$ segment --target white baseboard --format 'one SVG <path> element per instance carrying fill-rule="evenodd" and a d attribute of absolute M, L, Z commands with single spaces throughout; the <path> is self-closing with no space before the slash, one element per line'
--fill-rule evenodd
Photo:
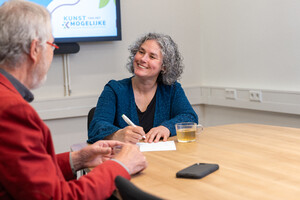
<path fill-rule="evenodd" d="M 96 104 L 98 99 L 98 95 L 93 95 L 95 96 L 72 97 L 67 97 L 56 99 L 50 99 L 38 100 L 31 103 L 31 104 L 36 110 L 40 116 L 43 120 L 47 120 L 65 118 L 77 117 L 86 116 L 91 108 L 96 106 Z"/>
<path fill-rule="evenodd" d="M 185 92 L 189 100 L 192 105 L 210 105 L 257 110 L 290 114 L 295 114 L 300 115 L 300 92 L 267 90 L 259 89 L 232 88 L 220 87 L 198 86 L 192 87 L 184 87 Z M 89 110 L 96 105 L 99 95 L 100 94 L 95 95 L 78 97 L 68 97 L 57 99 L 52 99 L 38 100 L 32 103 L 32 105 L 37 111 L 43 120 L 77 117 L 86 116 Z M 254 96 L 250 97 L 250 92 L 253 92 L 254 95 L 258 94 L 258 97 Z M 254 101 L 249 99 L 254 97 Z"/>
<path fill-rule="evenodd" d="M 184 88 L 187 95 L 192 105 L 199 104 L 221 106 L 228 107 L 250 109 L 255 110 L 275 112 L 290 114 L 295 114 L 300 115 L 300 92 L 290 91 L 278 91 L 272 90 L 254 89 L 236 88 L 214 87 L 203 86 L 201 87 L 188 87 Z M 261 98 L 260 100 L 250 100 L 250 92 L 259 93 Z M 228 94 L 227 91 L 231 92 L 234 91 L 235 95 Z"/>

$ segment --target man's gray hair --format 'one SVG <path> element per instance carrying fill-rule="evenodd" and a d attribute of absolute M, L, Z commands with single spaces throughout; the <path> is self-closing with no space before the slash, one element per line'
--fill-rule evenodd
<path fill-rule="evenodd" d="M 24 60 L 26 54 L 29 54 L 31 43 L 34 39 L 38 40 L 40 42 L 41 46 L 45 47 L 46 42 L 51 35 L 51 21 L 50 14 L 45 7 L 39 5 L 31 2 L 20 0 L 11 0 L 4 3 L 0 8 L 0 65 L 4 64 L 8 67 L 14 68 Z"/>

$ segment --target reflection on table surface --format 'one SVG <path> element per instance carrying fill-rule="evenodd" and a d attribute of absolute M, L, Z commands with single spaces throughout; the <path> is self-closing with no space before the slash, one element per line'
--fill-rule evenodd
<path fill-rule="evenodd" d="M 176 151 L 144 152 L 149 164 L 147 169 L 141 173 L 132 177 L 132 182 L 138 187 L 145 191 L 166 199 L 265 199 L 286 199 L 299 199 L 300 195 L 300 129 L 253 124 L 235 124 L 212 127 L 206 127 L 201 134 L 197 136 L 197 141 L 190 143 L 178 143 L 175 138 L 169 138 L 176 141 Z M 210 163 L 219 163 L 220 169 L 202 179 L 179 179 L 175 177 L 176 172 L 184 168 L 197 162 Z"/>

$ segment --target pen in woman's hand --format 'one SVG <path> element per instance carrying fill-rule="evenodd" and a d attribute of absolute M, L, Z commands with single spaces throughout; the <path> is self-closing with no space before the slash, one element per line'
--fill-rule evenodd
<path fill-rule="evenodd" d="M 123 113 L 122 117 L 127 124 L 131 126 L 136 127 L 136 125 L 124 114 Z M 147 139 L 145 138 L 147 137 L 143 136 L 142 135 L 143 139 Z"/>

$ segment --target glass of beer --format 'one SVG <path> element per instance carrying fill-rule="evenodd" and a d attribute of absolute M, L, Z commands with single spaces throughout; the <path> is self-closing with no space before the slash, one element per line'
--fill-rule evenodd
<path fill-rule="evenodd" d="M 201 125 L 197 125 L 196 123 L 192 122 L 183 122 L 175 124 L 176 131 L 177 135 L 177 138 L 178 142 L 192 142 L 196 140 L 196 133 L 200 133 L 203 129 L 203 126 Z"/>

